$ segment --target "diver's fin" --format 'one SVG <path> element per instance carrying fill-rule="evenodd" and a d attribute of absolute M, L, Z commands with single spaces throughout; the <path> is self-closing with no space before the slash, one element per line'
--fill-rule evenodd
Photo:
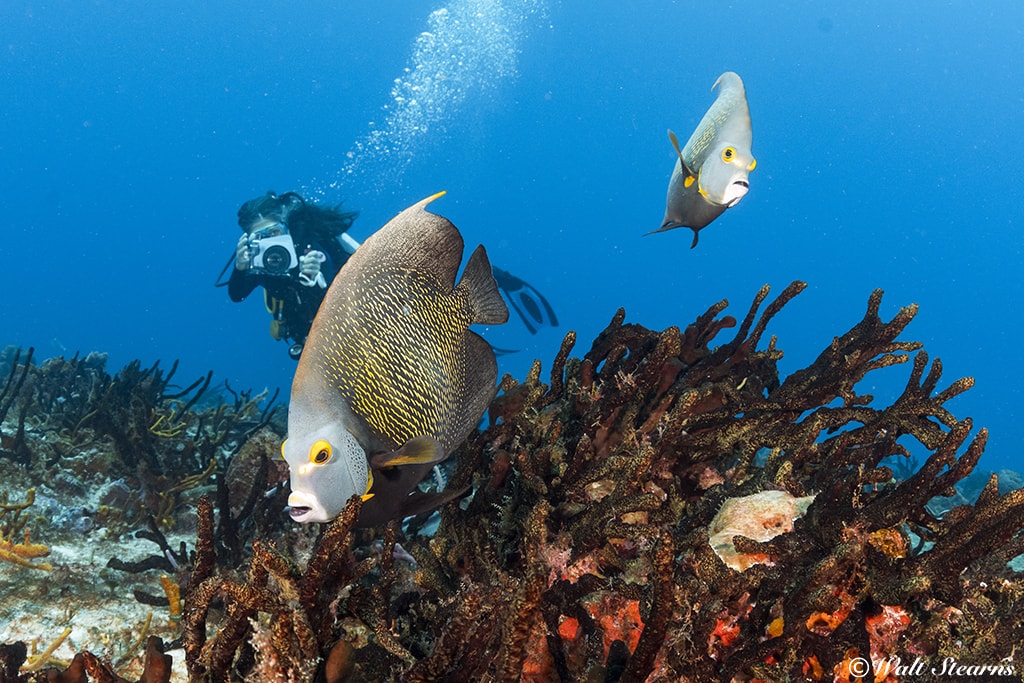
<path fill-rule="evenodd" d="M 492 273 L 492 269 L 483 245 L 478 245 L 471 255 L 468 261 L 461 278 L 456 288 L 465 288 L 469 294 L 474 315 L 473 323 L 489 325 L 494 325 L 506 323 L 509 316 L 508 309 L 500 294 L 498 286 Z"/>
<path fill-rule="evenodd" d="M 439 442 L 429 436 L 421 436 L 410 439 L 397 450 L 385 453 L 381 453 L 371 456 L 370 463 L 372 469 L 376 469 L 408 465 L 433 465 L 445 460 L 445 454 Z"/>
<path fill-rule="evenodd" d="M 491 348 L 495 355 L 500 357 L 501 356 L 519 352 L 519 349 L 507 349 L 491 345 Z"/>
<path fill-rule="evenodd" d="M 508 272 L 498 268 L 493 268 L 494 276 L 499 288 L 505 295 L 513 309 L 523 322 L 531 334 L 537 334 L 537 327 L 546 326 L 557 327 L 558 323 L 557 317 L 551 305 L 541 293 L 536 290 L 533 286 Z"/>

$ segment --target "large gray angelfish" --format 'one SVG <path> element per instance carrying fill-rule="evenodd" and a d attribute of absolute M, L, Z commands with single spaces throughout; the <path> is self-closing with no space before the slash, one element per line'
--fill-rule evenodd
<path fill-rule="evenodd" d="M 718 88 L 717 98 L 703 117 L 684 147 L 680 149 L 677 137 L 670 129 L 669 136 L 678 156 L 668 189 L 665 215 L 661 227 L 651 232 L 659 232 L 681 227 L 687 227 L 695 231 L 691 248 L 697 245 L 699 231 L 713 221 L 727 209 L 739 202 L 749 189 L 748 174 L 757 164 L 751 152 L 752 135 L 750 116 L 744 86 L 740 77 L 735 72 L 725 72 L 716 81 L 711 90 Z"/>
<path fill-rule="evenodd" d="M 428 494 L 417 491 L 417 484 L 467 437 L 496 393 L 497 363 L 489 343 L 467 328 L 472 324 L 501 324 L 508 320 L 508 310 L 500 295 L 483 245 L 475 249 L 457 286 L 454 281 L 463 256 L 463 240 L 457 228 L 446 219 L 424 209 L 443 192 L 424 199 L 399 214 L 357 248 L 332 283 L 314 321 L 293 380 L 288 419 L 288 437 L 282 447 L 291 475 L 290 516 L 298 522 L 325 522 L 337 516 L 353 494 L 364 498 L 359 524 L 367 526 L 429 510 L 458 495 L 459 490 Z"/>

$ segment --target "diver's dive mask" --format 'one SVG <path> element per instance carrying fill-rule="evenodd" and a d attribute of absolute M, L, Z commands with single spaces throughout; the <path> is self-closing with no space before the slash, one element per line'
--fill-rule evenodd
<path fill-rule="evenodd" d="M 248 245 L 250 260 L 249 272 L 283 276 L 288 274 L 290 270 L 299 264 L 293 240 L 288 231 L 286 224 L 276 218 L 268 217 L 260 217 L 247 232 L 249 236 Z"/>

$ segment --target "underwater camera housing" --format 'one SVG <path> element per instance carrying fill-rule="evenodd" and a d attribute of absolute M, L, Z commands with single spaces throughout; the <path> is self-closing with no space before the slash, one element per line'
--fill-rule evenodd
<path fill-rule="evenodd" d="M 293 240 L 282 223 L 276 222 L 270 225 L 253 230 L 249 237 L 250 272 L 282 276 L 287 275 L 290 270 L 298 265 L 298 260 Z"/>

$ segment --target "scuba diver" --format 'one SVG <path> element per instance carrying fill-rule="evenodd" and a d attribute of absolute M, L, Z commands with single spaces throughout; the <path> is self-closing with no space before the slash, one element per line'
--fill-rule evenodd
<path fill-rule="evenodd" d="M 360 244 L 346 233 L 359 213 L 342 211 L 340 206 L 325 208 L 307 202 L 295 191 L 279 195 L 270 192 L 245 202 L 238 211 L 238 224 L 244 231 L 237 243 L 235 253 L 220 273 L 216 286 L 227 286 L 230 300 L 241 303 L 257 286 L 263 286 L 265 306 L 271 315 L 270 334 L 275 339 L 291 342 L 288 351 L 291 359 L 298 360 L 317 311 L 333 278 Z M 499 289 L 531 334 L 536 334 L 540 326 L 558 326 L 557 318 L 549 302 L 533 287 L 521 279 L 499 268 L 491 268 Z M 219 282 L 233 262 L 234 266 L 227 282 Z M 513 350 L 495 349 L 496 353 L 511 353 Z"/>
<path fill-rule="evenodd" d="M 271 191 L 245 202 L 238 211 L 238 224 L 244 231 L 237 243 L 231 276 L 226 283 L 218 282 L 232 263 L 227 264 L 218 279 L 217 286 L 227 285 L 230 300 L 241 302 L 258 286 L 262 286 L 266 307 L 271 316 L 270 333 L 273 338 L 290 342 L 288 353 L 291 358 L 298 359 L 315 315 L 334 276 L 359 244 L 345 233 L 359 213 L 341 211 L 340 206 L 325 208 L 307 202 L 294 191 L 279 195 Z"/>

